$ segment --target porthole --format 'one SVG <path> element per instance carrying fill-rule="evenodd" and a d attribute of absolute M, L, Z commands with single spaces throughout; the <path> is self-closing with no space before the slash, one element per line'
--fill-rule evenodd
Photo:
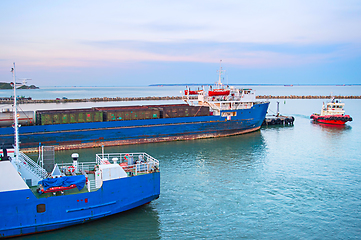
<path fill-rule="evenodd" d="M 46 211 L 46 209 L 45 204 L 38 204 L 37 207 L 37 213 L 42 213 Z"/>

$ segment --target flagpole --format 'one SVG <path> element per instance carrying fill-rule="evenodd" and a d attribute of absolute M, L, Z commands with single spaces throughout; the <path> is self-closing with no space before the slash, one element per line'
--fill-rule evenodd
<path fill-rule="evenodd" d="M 18 128 L 18 122 L 17 109 L 17 105 L 16 88 L 16 80 L 15 65 L 15 61 L 13 64 L 13 67 L 11 71 L 13 75 L 14 93 L 14 104 L 13 108 L 14 118 L 15 138 L 15 156 L 16 162 L 18 162 L 19 154 L 19 145 Z"/>

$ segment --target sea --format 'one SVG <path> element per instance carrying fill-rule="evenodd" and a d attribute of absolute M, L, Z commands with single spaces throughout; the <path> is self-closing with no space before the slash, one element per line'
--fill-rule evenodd
<path fill-rule="evenodd" d="M 310 119 L 311 113 L 319 113 L 322 105 L 328 99 L 271 99 L 268 114 L 275 114 L 278 102 L 280 114 L 295 117 L 294 126 L 265 126 L 253 133 L 229 137 L 123 146 L 106 147 L 104 152 L 147 152 L 160 161 L 161 177 L 161 193 L 159 199 L 141 207 L 95 221 L 54 231 L 22 237 L 21 239 L 145 239 L 361 239 L 361 99 L 341 99 L 345 104 L 345 110 L 354 120 L 343 126 L 338 127 L 313 123 Z M 22 90 L 17 93 L 35 99 L 113 97 L 166 96 L 180 96 L 185 87 L 177 86 L 148 87 L 47 87 L 36 90 Z M 255 90 L 258 95 L 335 95 L 350 96 L 361 95 L 361 86 L 244 86 Z M 62 104 L 20 105 L 22 109 L 46 109 L 73 108 L 99 105 L 142 105 L 150 102 L 122 102 Z M 80 153 L 79 161 L 95 160 L 95 154 L 101 152 L 100 148 L 56 152 L 56 162 L 70 162 L 72 152 Z M 11 96 L 11 92 L 7 90 L 0 90 L 0 97 Z M 33 159 L 37 159 L 36 154 L 29 154 Z M 8 107 L 1 104 L 0 108 Z"/>

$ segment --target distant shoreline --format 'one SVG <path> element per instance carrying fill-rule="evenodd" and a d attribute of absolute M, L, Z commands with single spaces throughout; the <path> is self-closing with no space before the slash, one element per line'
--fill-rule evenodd
<path fill-rule="evenodd" d="M 277 86 L 294 87 L 299 86 L 361 86 L 361 84 L 249 84 L 238 83 L 234 84 L 225 84 L 223 85 L 234 86 Z M 189 84 L 152 84 L 147 86 L 155 86 L 159 87 L 166 86 L 210 86 L 214 84 L 201 84 L 191 83 Z"/>
<path fill-rule="evenodd" d="M 12 90 L 13 88 L 13 86 L 9 83 L 4 82 L 0 82 L 0 90 Z M 19 89 L 38 89 L 40 88 L 34 85 L 26 86 L 28 85 L 23 85 L 19 87 L 16 88 Z M 17 84 L 19 84 L 18 82 Z"/>

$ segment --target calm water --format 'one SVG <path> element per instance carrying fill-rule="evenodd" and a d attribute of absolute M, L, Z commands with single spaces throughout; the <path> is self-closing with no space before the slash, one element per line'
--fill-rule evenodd
<path fill-rule="evenodd" d="M 361 239 L 361 233 L 361 113 L 360 108 L 361 100 L 344 100 L 346 112 L 353 117 L 353 121 L 344 127 L 331 127 L 314 124 L 308 118 L 314 112 L 319 112 L 323 100 L 279 100 L 281 113 L 295 116 L 294 126 L 263 128 L 256 133 L 224 138 L 104 148 L 106 152 L 119 152 L 144 151 L 159 159 L 161 166 L 161 193 L 160 198 L 145 206 L 93 222 L 47 233 L 24 237 L 23 239 L 252 239 Z M 271 88 L 269 94 L 280 95 L 302 95 L 307 90 L 312 96 L 315 88 L 301 89 L 298 94 L 295 88 L 278 88 Z M 100 149 L 77 150 L 80 155 L 80 160 L 94 159 L 95 153 L 100 153 Z M 71 160 L 70 156 L 73 151 L 63 151 L 55 153 L 59 162 Z M 348 94 L 345 88 L 340 87 L 345 95 L 360 95 L 361 91 L 356 93 L 353 87 Z M 271 102 L 269 113 L 276 112 L 276 100 Z M 317 95 L 328 95 L 332 89 L 321 89 Z M 282 91 L 295 91 L 288 94 Z"/>

